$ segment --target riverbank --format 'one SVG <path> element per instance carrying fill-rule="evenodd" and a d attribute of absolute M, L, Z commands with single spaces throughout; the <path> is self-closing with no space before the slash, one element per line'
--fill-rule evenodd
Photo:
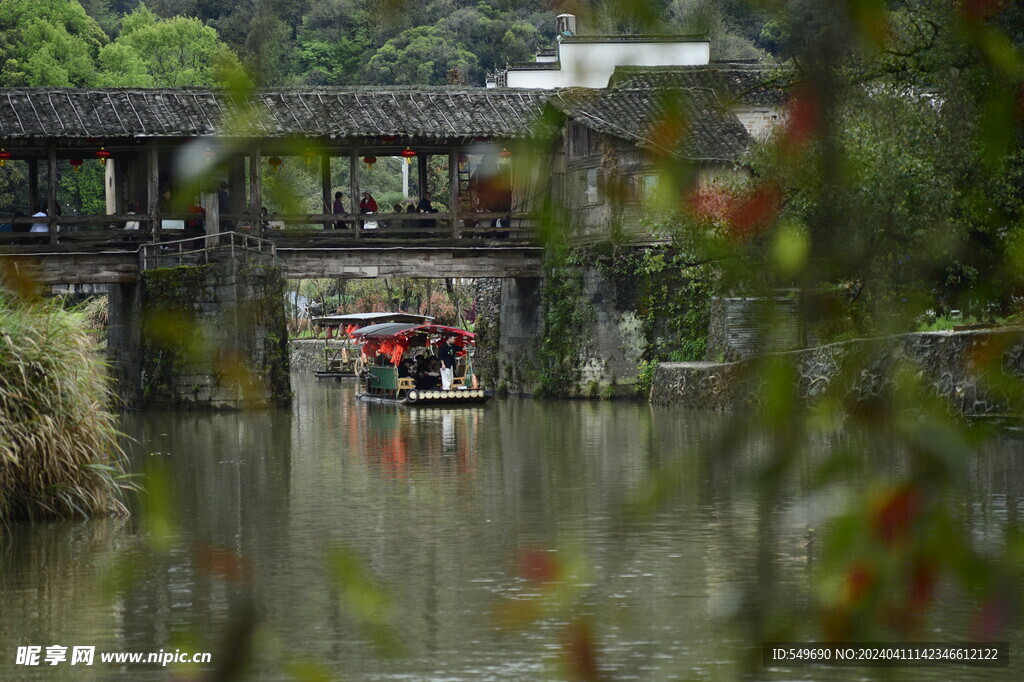
<path fill-rule="evenodd" d="M 900 366 L 909 367 L 917 380 L 933 394 L 945 400 L 952 412 L 969 416 L 994 416 L 1019 413 L 1024 406 L 1019 395 L 1007 390 L 1006 384 L 1019 382 L 1024 376 L 1024 328 L 951 332 L 929 332 L 849 341 L 729 363 L 694 362 L 690 363 L 665 363 L 658 366 L 652 381 L 651 402 L 658 405 L 721 411 L 758 407 L 761 369 L 767 360 L 781 360 L 795 367 L 793 377 L 797 399 L 812 402 L 828 394 L 840 396 L 846 402 L 860 402 L 887 397 L 894 389 Z"/>

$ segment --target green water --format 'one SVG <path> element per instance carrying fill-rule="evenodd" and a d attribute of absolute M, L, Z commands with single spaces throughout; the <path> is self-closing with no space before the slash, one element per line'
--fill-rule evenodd
<path fill-rule="evenodd" d="M 323 382 L 295 374 L 296 400 L 291 410 L 224 414 L 150 412 L 125 415 L 134 469 L 163 470 L 171 491 L 151 541 L 141 531 L 153 514 L 138 508 L 133 518 L 19 527 L 5 537 L 0 556 L 0 679 L 135 680 L 199 679 L 207 667 L 163 668 L 156 664 L 15 665 L 18 645 L 94 645 L 98 651 L 210 651 L 216 665 L 235 652 L 245 661 L 246 680 L 293 680 L 297 670 L 320 670 L 345 680 L 524 680 L 562 677 L 566 621 L 589 620 L 600 666 L 609 680 L 736 679 L 759 650 L 749 598 L 766 578 L 756 559 L 764 512 L 742 472 L 759 454 L 755 445 L 735 457 L 702 459 L 693 454 L 726 422 L 715 415 L 674 412 L 634 403 L 543 402 L 513 399 L 478 407 L 406 410 L 354 402 L 354 383 Z M 836 499 L 805 494 L 798 482 L 767 510 L 776 531 L 770 553 L 773 588 L 786 608 L 806 602 L 815 568 L 815 545 L 808 532 L 836 509 Z M 995 441 L 983 463 L 972 468 L 968 495 L 980 538 L 995 537 L 1008 514 L 1019 515 L 1024 485 L 1024 449 L 1012 433 Z M 753 671 L 753 679 L 1010 679 L 1021 674 L 1017 664 L 1011 670 L 899 669 L 888 677 L 879 669 Z M 346 590 L 328 559 L 341 549 L 361 566 L 383 597 L 374 626 L 358 616 L 353 600 L 368 591 Z M 676 472 L 669 503 L 652 513 L 633 516 L 622 513 L 666 464 Z M 937 639 L 964 639 L 965 605 L 944 604 L 926 634 Z M 530 557 L 551 559 L 563 568 L 574 588 L 545 586 L 520 575 Z M 524 627 L 511 627 L 499 617 L 546 594 L 551 603 Z"/>

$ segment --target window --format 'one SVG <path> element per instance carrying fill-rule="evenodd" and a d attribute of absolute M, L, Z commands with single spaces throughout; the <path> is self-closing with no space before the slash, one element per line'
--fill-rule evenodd
<path fill-rule="evenodd" d="M 567 185 L 570 193 L 566 198 L 568 206 L 579 207 L 600 203 L 602 199 L 600 189 L 600 176 L 598 168 L 587 168 L 575 171 L 570 174 L 571 182 Z"/>
<path fill-rule="evenodd" d="M 652 200 L 655 196 L 658 190 L 659 178 L 657 174 L 645 174 L 640 177 L 639 198 L 645 202 Z"/>
<path fill-rule="evenodd" d="M 584 188 L 583 195 L 585 204 L 592 204 L 599 203 L 600 199 L 598 185 L 598 173 L 597 168 L 589 168 L 584 170 L 583 175 L 583 182 Z"/>
<path fill-rule="evenodd" d="M 568 158 L 577 158 L 599 154 L 600 150 L 598 134 L 589 128 L 577 123 L 570 123 L 568 130 Z"/>

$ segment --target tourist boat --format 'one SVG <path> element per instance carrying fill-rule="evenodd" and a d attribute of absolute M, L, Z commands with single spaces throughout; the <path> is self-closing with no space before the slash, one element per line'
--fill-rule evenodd
<path fill-rule="evenodd" d="M 432 316 L 417 315 L 403 312 L 373 312 L 322 316 L 311 319 L 312 324 L 326 330 L 327 341 L 337 338 L 341 343 L 334 345 L 325 342 L 323 369 L 314 371 L 316 378 L 329 379 L 357 376 L 364 360 L 361 356 L 360 347 L 352 339 L 352 333 L 358 329 L 372 324 L 395 323 L 426 324 L 433 320 Z"/>
<path fill-rule="evenodd" d="M 362 375 L 365 381 L 365 390 L 357 395 L 358 400 L 412 406 L 434 406 L 483 403 L 493 398 L 493 392 L 479 386 L 473 370 L 470 352 L 475 343 L 475 334 L 460 328 L 429 324 L 392 323 L 368 325 L 352 332 L 352 338 L 361 345 L 362 355 L 373 360 L 364 368 Z M 445 343 L 448 338 L 454 338 L 453 345 L 458 348 L 456 365 L 452 386 L 449 390 L 417 384 L 417 377 L 399 377 L 399 365 L 410 350 L 423 349 L 422 355 L 433 355 L 440 344 Z"/>

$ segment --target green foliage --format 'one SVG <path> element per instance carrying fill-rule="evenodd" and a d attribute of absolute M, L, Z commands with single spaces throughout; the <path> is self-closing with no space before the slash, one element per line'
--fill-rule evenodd
<path fill-rule="evenodd" d="M 649 396 L 654 376 L 659 364 L 658 360 L 645 360 L 640 363 L 637 372 L 637 376 L 634 386 L 636 394 L 640 397 L 645 398 Z"/>
<path fill-rule="evenodd" d="M 181 17 L 161 19 L 142 5 L 134 12 L 123 18 L 120 35 L 114 41 L 99 52 L 99 62 L 102 68 L 97 84 L 101 86 L 157 87 L 214 86 L 224 82 L 241 69 L 238 59 L 228 46 L 220 40 L 216 30 L 193 18 Z"/>
<path fill-rule="evenodd" d="M 703 359 L 706 348 L 711 296 L 716 289 L 718 276 L 712 265 L 693 265 L 691 256 L 683 248 L 656 248 L 618 249 L 609 256 L 599 257 L 593 253 L 579 257 L 596 261 L 605 280 L 613 288 L 617 309 L 634 310 L 642 323 L 646 344 L 642 355 L 648 360 L 694 361 Z"/>
<path fill-rule="evenodd" d="M 367 64 L 365 72 L 367 81 L 371 83 L 404 85 L 419 84 L 439 85 L 468 83 L 479 79 L 479 61 L 475 55 L 460 46 L 454 35 L 442 28 L 423 26 L 407 30 L 378 49 Z"/>
<path fill-rule="evenodd" d="M 95 61 L 100 48 L 107 43 L 107 38 L 100 26 L 90 17 L 76 0 L 3 0 L 0 7 L 0 87 L 31 86 L 82 87 L 96 84 Z"/>
<path fill-rule="evenodd" d="M 581 376 L 581 357 L 588 338 L 587 331 L 594 315 L 593 307 L 584 295 L 582 273 L 572 260 L 569 253 L 564 251 L 552 251 L 545 262 L 545 276 L 542 292 L 544 334 L 538 351 L 534 393 L 539 397 L 548 398 L 569 395 L 575 391 Z"/>

